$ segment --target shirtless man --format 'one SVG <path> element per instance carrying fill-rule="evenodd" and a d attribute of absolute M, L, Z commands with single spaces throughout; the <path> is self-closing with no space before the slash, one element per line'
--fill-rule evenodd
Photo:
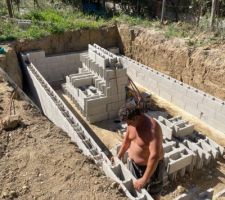
<path fill-rule="evenodd" d="M 119 115 L 122 121 L 126 121 L 128 125 L 126 134 L 121 147 L 117 155 L 120 160 L 126 151 L 128 151 L 129 158 L 128 167 L 129 169 L 137 180 L 133 182 L 135 189 L 139 191 L 143 188 L 146 188 L 149 193 L 155 200 L 159 200 L 162 189 L 163 183 L 164 162 L 163 161 L 164 153 L 162 143 L 163 138 L 161 129 L 157 122 L 151 118 L 147 116 L 134 106 L 125 106 L 119 110 Z"/>

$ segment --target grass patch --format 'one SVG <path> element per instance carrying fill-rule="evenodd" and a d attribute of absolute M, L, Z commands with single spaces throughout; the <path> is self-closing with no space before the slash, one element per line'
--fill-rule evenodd
<path fill-rule="evenodd" d="M 19 19 L 24 19 L 31 20 L 32 24 L 28 28 L 24 29 L 18 27 L 17 23 L 9 20 L 6 15 L 6 9 L 0 7 L 0 42 L 21 39 L 36 39 L 52 34 L 62 33 L 68 30 L 76 30 L 89 28 L 93 29 L 97 29 L 103 26 L 111 24 L 119 23 L 123 23 L 127 24 L 131 26 L 139 26 L 159 30 L 165 34 L 166 38 L 172 38 L 176 37 L 181 38 L 187 38 L 187 45 L 192 46 L 202 46 L 206 44 L 218 43 L 218 41 L 224 41 L 224 32 L 220 32 L 217 36 L 212 36 L 214 35 L 207 36 L 207 39 L 200 39 L 195 37 L 204 33 L 206 36 L 209 32 L 206 31 L 208 27 L 208 18 L 202 18 L 200 22 L 198 28 L 193 24 L 182 22 L 174 23 L 176 22 L 169 22 L 165 25 L 161 25 L 159 20 L 154 20 L 138 16 L 133 16 L 122 13 L 117 14 L 112 17 L 105 15 L 85 14 L 77 10 L 75 10 L 70 6 L 66 6 L 63 4 L 61 4 L 56 7 L 52 6 L 49 4 L 45 4 L 45 6 L 41 8 L 34 10 L 25 10 L 24 14 L 16 13 L 16 17 Z"/>
<path fill-rule="evenodd" d="M 35 11 L 31 11 L 26 14 L 19 16 L 20 19 L 32 20 L 32 25 L 24 30 L 18 27 L 17 23 L 6 20 L 2 20 L 0 24 L 0 41 L 4 41 L 23 38 L 24 39 L 36 39 L 48 35 L 55 33 L 62 33 L 68 30 L 77 30 L 87 28 L 98 28 L 106 24 L 107 20 L 94 15 L 86 15 L 78 11 L 75 12 L 66 10 L 55 10 L 51 8 L 47 8 L 47 9 Z"/>

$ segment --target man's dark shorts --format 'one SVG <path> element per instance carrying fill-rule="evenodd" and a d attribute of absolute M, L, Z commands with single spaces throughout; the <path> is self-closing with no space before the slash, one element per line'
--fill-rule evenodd
<path fill-rule="evenodd" d="M 161 195 L 162 190 L 163 186 L 163 176 L 165 168 L 164 161 L 162 160 L 160 161 L 159 161 L 158 165 L 155 171 L 150 179 L 150 181 L 146 184 L 145 188 L 153 198 L 154 197 Z M 128 159 L 128 168 L 137 180 L 143 176 L 146 169 L 146 166 L 142 166 L 138 165 L 132 160 Z"/>

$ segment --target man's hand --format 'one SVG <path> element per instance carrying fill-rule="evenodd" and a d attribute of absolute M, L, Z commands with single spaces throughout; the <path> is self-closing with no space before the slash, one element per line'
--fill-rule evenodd
<path fill-rule="evenodd" d="M 145 186 L 146 182 L 143 178 L 139 178 L 141 179 L 138 179 L 134 181 L 133 182 L 134 188 L 138 191 L 139 191 Z"/>

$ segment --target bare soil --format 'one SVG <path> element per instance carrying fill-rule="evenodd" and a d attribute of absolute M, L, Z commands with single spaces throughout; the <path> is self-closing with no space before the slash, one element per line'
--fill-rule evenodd
<path fill-rule="evenodd" d="M 106 199 L 111 200 L 119 199 L 120 200 L 127 199 L 115 183 L 108 179 L 93 162 L 91 159 L 83 155 L 76 145 L 72 143 L 65 133 L 46 118 L 35 108 L 30 104 L 22 100 L 15 100 L 15 114 L 19 115 L 21 119 L 19 126 L 10 131 L 0 130 L 0 199 L 36 199 L 40 200 L 49 199 L 64 199 L 95 200 L 99 199 L 104 200 Z M 7 83 L 3 81 L 1 76 L 0 81 L 0 119 L 3 120 L 5 116 L 9 116 L 9 104 L 11 95 L 13 90 Z"/>
<path fill-rule="evenodd" d="M 217 44 L 213 45 L 207 44 L 198 47 L 188 45 L 190 38 L 178 38 L 174 37 L 170 38 L 166 37 L 164 32 L 155 29 L 139 27 L 132 27 L 122 24 L 118 26 L 118 30 L 120 37 L 120 46 L 124 54 L 125 55 L 139 62 L 155 69 L 172 77 L 199 89 L 212 95 L 225 100 L 225 84 L 224 80 L 225 70 L 224 58 L 225 58 L 224 52 L 225 46 L 224 44 Z M 205 34 L 206 39 L 210 36 Z M 196 37 L 200 37 L 198 34 Z"/>

